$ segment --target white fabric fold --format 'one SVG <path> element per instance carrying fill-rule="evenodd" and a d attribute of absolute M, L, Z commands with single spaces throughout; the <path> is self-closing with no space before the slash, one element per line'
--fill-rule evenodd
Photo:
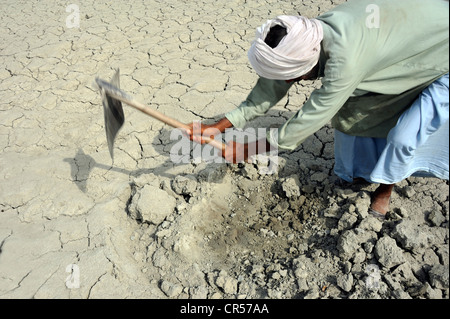
<path fill-rule="evenodd" d="M 316 19 L 311 19 L 300 16 L 278 16 L 276 19 L 270 20 L 257 29 L 256 38 L 252 44 L 248 54 L 249 61 L 256 72 L 259 76 L 269 79 L 280 80 L 288 80 L 295 79 L 307 73 L 317 64 L 320 53 L 320 44 L 323 38 L 323 31 L 320 21 Z M 276 25 L 280 25 L 286 28 L 287 34 L 275 48 L 270 48 L 264 41 L 271 28 Z"/>

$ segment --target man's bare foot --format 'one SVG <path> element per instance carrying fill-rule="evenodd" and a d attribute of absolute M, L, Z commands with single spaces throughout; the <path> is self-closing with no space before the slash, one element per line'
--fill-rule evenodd
<path fill-rule="evenodd" d="M 394 186 L 394 184 L 380 184 L 380 185 L 373 194 L 372 197 L 372 202 L 370 208 L 372 210 L 382 215 L 384 215 L 389 211 L 390 201 L 392 190 Z"/>

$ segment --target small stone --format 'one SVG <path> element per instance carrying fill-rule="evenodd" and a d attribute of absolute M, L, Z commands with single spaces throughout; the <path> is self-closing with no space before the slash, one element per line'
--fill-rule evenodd
<path fill-rule="evenodd" d="M 176 200 L 166 192 L 152 185 L 146 185 L 133 196 L 131 204 L 129 206 L 130 215 L 143 222 L 147 222 L 158 225 L 164 221 L 164 219 L 174 211 L 176 204 Z"/>
<path fill-rule="evenodd" d="M 362 249 L 358 249 L 353 258 L 353 263 L 358 264 L 362 263 L 366 258 L 366 254 L 364 250 Z"/>
<path fill-rule="evenodd" d="M 340 219 L 338 223 L 338 230 L 343 230 L 351 228 L 355 225 L 358 219 L 356 218 L 358 217 L 348 212 L 345 212 Z"/>
<path fill-rule="evenodd" d="M 282 182 L 282 188 L 285 193 L 286 197 L 289 198 L 297 196 L 297 197 L 300 196 L 300 183 L 298 177 L 299 176 L 293 175 L 292 176 L 285 178 Z"/>
<path fill-rule="evenodd" d="M 395 210 L 395 211 L 397 214 L 403 218 L 408 218 L 409 215 L 407 209 L 403 207 L 400 207 Z"/>
<path fill-rule="evenodd" d="M 353 277 L 351 273 L 347 273 L 349 274 L 342 275 L 337 277 L 337 284 L 340 288 L 346 292 L 348 292 L 352 289 L 353 283 Z"/>
<path fill-rule="evenodd" d="M 346 261 L 343 266 L 344 273 L 347 274 L 351 271 L 352 267 L 352 263 L 350 261 Z"/>
<path fill-rule="evenodd" d="M 392 275 L 397 277 L 398 278 L 403 278 L 400 280 L 405 281 L 410 283 L 410 284 L 417 281 L 416 277 L 414 275 L 410 265 L 409 262 L 405 262 L 397 267 L 392 273 Z"/>
<path fill-rule="evenodd" d="M 294 262 L 294 268 L 295 266 L 294 274 L 297 279 L 306 279 L 308 276 L 308 271 L 306 270 L 305 261 L 301 259 L 295 259 Z"/>
<path fill-rule="evenodd" d="M 440 265 L 434 265 L 431 269 L 428 274 L 430 278 L 431 286 L 434 288 L 444 289 L 448 289 L 449 287 L 449 269 L 448 265 L 446 266 L 442 265 L 438 264 Z"/>
<path fill-rule="evenodd" d="M 318 290 L 316 289 L 312 289 L 308 291 L 308 292 L 304 297 L 304 299 L 318 299 L 320 295 Z"/>
<path fill-rule="evenodd" d="M 402 193 L 405 197 L 409 198 L 412 198 L 415 194 L 416 193 L 413 188 L 414 187 L 409 186 L 405 186 L 405 187 L 401 189 L 401 195 Z"/>
<path fill-rule="evenodd" d="M 258 177 L 258 172 L 254 165 L 249 163 L 246 163 L 242 169 L 242 172 L 243 176 L 251 180 L 256 180 Z"/>
<path fill-rule="evenodd" d="M 178 284 L 174 284 L 164 280 L 161 285 L 161 290 L 170 298 L 176 297 L 177 296 L 183 291 L 183 287 L 182 286 Z"/>
<path fill-rule="evenodd" d="M 218 287 L 222 288 L 225 293 L 228 294 L 236 294 L 237 292 L 237 285 L 238 281 L 234 278 L 230 276 L 227 275 L 226 271 L 221 271 L 215 282 Z"/>
<path fill-rule="evenodd" d="M 175 177 L 175 178 L 172 182 L 172 190 L 179 195 L 192 195 L 195 191 L 197 187 L 197 182 L 195 178 L 196 177 L 190 176 L 188 177 L 179 175 Z"/>
<path fill-rule="evenodd" d="M 363 192 L 361 192 L 355 197 L 354 202 L 354 204 L 356 209 L 356 213 L 358 214 L 360 218 L 365 219 L 368 215 L 368 208 L 370 207 L 371 201 L 370 197 L 367 193 Z"/>
<path fill-rule="evenodd" d="M 334 203 L 329 206 L 329 207 L 325 209 L 324 213 L 324 217 L 331 218 L 339 219 L 340 217 L 340 208 L 338 204 L 336 203 Z"/>
<path fill-rule="evenodd" d="M 358 235 L 352 230 L 347 230 L 342 233 L 338 240 L 337 247 L 342 257 L 349 258 L 353 255 L 360 246 Z"/>
<path fill-rule="evenodd" d="M 403 254 L 402 249 L 397 246 L 395 239 L 385 236 L 378 240 L 375 246 L 375 254 L 379 262 L 384 266 L 388 268 L 391 268 L 404 262 L 405 260 Z"/>
<path fill-rule="evenodd" d="M 190 295 L 192 299 L 206 299 L 208 294 L 208 290 L 206 287 L 202 286 L 197 286 L 199 287 L 191 287 L 189 290 Z"/>
<path fill-rule="evenodd" d="M 264 267 L 261 265 L 253 265 L 252 268 L 252 272 L 250 273 L 254 274 L 256 273 L 260 273 L 264 272 Z"/>
<path fill-rule="evenodd" d="M 172 231 L 169 229 L 160 229 L 162 230 L 158 230 L 155 234 L 156 237 L 158 238 L 162 238 L 170 236 L 170 235 Z"/>
<path fill-rule="evenodd" d="M 382 222 L 378 219 L 372 216 L 368 216 L 368 217 L 363 219 L 360 223 L 358 227 L 359 228 L 366 230 L 378 232 L 382 229 Z"/>
<path fill-rule="evenodd" d="M 237 292 L 237 280 L 234 278 L 228 277 L 225 282 L 225 283 L 223 287 L 225 293 L 230 294 L 236 294 Z"/>
<path fill-rule="evenodd" d="M 443 223 L 444 223 L 446 219 L 440 211 L 436 211 L 434 210 L 428 215 L 428 219 L 430 223 L 434 226 L 439 226 Z"/>
<path fill-rule="evenodd" d="M 439 288 L 433 289 L 426 281 L 425 286 L 425 297 L 429 299 L 442 299 L 442 292 Z"/>
<path fill-rule="evenodd" d="M 429 242 L 433 236 L 428 233 L 424 227 L 420 227 L 414 222 L 410 220 L 404 219 L 397 224 L 393 230 L 392 235 L 395 239 L 399 241 L 401 247 L 407 250 L 419 251 L 420 250 L 427 247 Z"/>

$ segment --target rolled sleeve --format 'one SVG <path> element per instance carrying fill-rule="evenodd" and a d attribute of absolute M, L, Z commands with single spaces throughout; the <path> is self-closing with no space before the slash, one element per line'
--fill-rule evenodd
<path fill-rule="evenodd" d="M 267 138 L 270 144 L 276 146 L 281 149 L 294 150 L 309 137 L 330 121 L 353 93 L 363 75 L 356 75 L 350 67 L 346 67 L 340 60 L 336 61 L 330 58 L 327 62 L 321 88 L 314 90 L 307 101 L 299 111 L 295 114 L 282 126 L 278 130 L 277 134 L 272 133 L 268 133 Z"/>

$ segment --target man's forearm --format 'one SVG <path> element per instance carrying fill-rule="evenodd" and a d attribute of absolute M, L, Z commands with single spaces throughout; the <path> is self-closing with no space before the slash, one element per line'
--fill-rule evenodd
<path fill-rule="evenodd" d="M 233 127 L 233 124 L 225 117 L 218 122 L 213 126 L 218 129 L 221 133 L 225 132 L 226 129 L 229 128 Z"/>
<path fill-rule="evenodd" d="M 226 116 L 236 128 L 244 128 L 245 124 L 255 118 L 264 115 L 269 109 L 277 104 L 287 93 L 289 89 L 295 82 L 288 83 L 283 80 L 272 80 L 263 78 L 259 78 L 256 84 L 245 100 L 235 109 L 227 113 Z"/>

